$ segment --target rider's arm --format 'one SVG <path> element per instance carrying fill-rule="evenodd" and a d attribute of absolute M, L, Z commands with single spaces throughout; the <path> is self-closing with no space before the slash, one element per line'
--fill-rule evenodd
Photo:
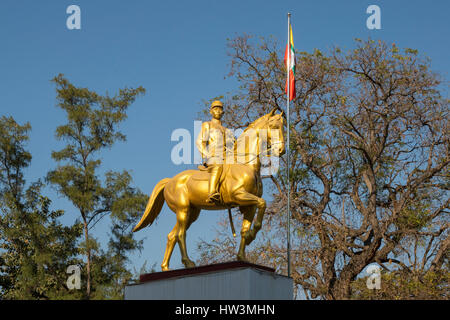
<path fill-rule="evenodd" d="M 201 131 L 196 141 L 196 145 L 203 159 L 205 159 L 205 160 L 209 158 L 207 147 L 207 143 L 209 139 L 209 124 L 208 122 L 204 122 L 201 127 Z"/>

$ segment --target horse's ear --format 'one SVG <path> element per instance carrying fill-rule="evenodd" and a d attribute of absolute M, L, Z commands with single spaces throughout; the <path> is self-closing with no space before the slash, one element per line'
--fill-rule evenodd
<path fill-rule="evenodd" d="M 278 108 L 276 107 L 274 107 L 269 114 L 270 117 L 274 116 L 276 111 L 277 111 Z"/>
<path fill-rule="evenodd" d="M 280 111 L 280 114 L 279 114 L 282 119 L 286 119 L 286 115 L 283 109 L 282 108 L 278 108 L 276 109 Z"/>

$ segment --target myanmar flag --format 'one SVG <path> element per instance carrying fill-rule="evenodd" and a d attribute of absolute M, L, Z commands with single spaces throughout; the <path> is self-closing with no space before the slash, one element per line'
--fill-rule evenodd
<path fill-rule="evenodd" d="M 293 27 L 289 26 L 289 40 L 287 46 L 286 44 L 286 49 L 285 53 L 284 62 L 287 70 L 289 70 L 289 75 L 286 80 L 286 85 L 285 89 L 286 95 L 287 93 L 289 97 L 289 101 L 293 100 L 296 96 L 295 83 L 295 63 L 294 44 L 293 39 L 292 28 Z M 288 83 L 289 85 L 289 90 L 290 92 L 288 94 Z M 289 60 L 289 64 L 288 66 L 288 62 Z"/>

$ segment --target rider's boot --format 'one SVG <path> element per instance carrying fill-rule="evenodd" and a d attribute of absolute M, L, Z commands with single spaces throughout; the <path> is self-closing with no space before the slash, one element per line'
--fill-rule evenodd
<path fill-rule="evenodd" d="M 215 165 L 211 170 L 211 174 L 209 186 L 209 195 L 207 201 L 209 203 L 216 203 L 220 201 L 220 194 L 217 190 L 217 187 L 222 170 L 222 166 L 218 165 Z"/>

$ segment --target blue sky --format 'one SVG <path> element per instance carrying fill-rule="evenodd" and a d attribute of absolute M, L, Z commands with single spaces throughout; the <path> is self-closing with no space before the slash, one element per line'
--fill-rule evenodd
<path fill-rule="evenodd" d="M 51 151 L 60 149 L 62 144 L 54 139 L 55 128 L 66 121 L 64 113 L 55 107 L 55 87 L 49 80 L 61 72 L 75 85 L 89 88 L 98 92 L 114 94 L 119 88 L 143 86 L 148 92 L 131 106 L 128 119 L 121 126 L 122 132 L 127 135 L 127 142 L 119 143 L 102 155 L 104 170 L 131 170 L 135 185 L 146 193 L 150 193 L 157 182 L 191 166 L 176 166 L 171 162 L 170 153 L 175 143 L 170 140 L 172 131 L 181 127 L 193 131 L 193 122 L 202 106 L 202 101 L 235 89 L 237 85 L 233 79 L 225 78 L 229 70 L 229 60 L 226 53 L 226 39 L 246 33 L 258 36 L 274 36 L 280 44 L 280 55 L 287 36 L 286 14 L 290 11 L 296 50 L 311 51 L 315 48 L 325 51 L 335 45 L 350 49 L 353 45 L 353 39 L 370 37 L 396 43 L 398 47 L 410 47 L 431 58 L 432 68 L 448 80 L 450 43 L 449 38 L 450 23 L 447 16 L 450 9 L 450 2 L 442 0 L 430 1 L 399 0 L 395 1 L 363 0 L 334 1 L 330 0 L 258 1 L 154 1 L 132 0 L 127 1 L 1 0 L 0 5 L 0 115 L 11 115 L 20 123 L 29 122 L 32 126 L 31 138 L 28 146 L 33 156 L 32 166 L 27 170 L 27 180 L 32 181 L 42 177 L 57 164 L 51 159 Z M 165 206 L 156 224 L 137 233 L 138 239 L 146 237 L 143 253 L 132 256 L 133 265 L 138 269 L 147 259 L 147 265 L 160 264 L 163 257 L 167 235 L 175 223 L 175 215 Z M 195 245 L 200 238 L 208 240 L 214 237 L 213 226 L 218 218 L 227 212 L 205 212 L 189 230 L 187 238 L 191 258 L 196 258 Z M 66 8 L 73 3 L 81 8 L 81 30 L 68 30 L 66 26 Z M 381 8 L 381 30 L 369 30 L 366 26 L 366 8 L 374 3 Z M 65 200 L 56 196 L 49 188 L 46 193 L 54 200 L 54 207 L 66 210 L 64 223 L 71 223 L 77 216 L 75 209 Z M 107 220 L 93 231 L 102 241 L 107 230 Z M 181 267 L 178 248 L 174 250 L 171 262 L 171 268 Z"/>

